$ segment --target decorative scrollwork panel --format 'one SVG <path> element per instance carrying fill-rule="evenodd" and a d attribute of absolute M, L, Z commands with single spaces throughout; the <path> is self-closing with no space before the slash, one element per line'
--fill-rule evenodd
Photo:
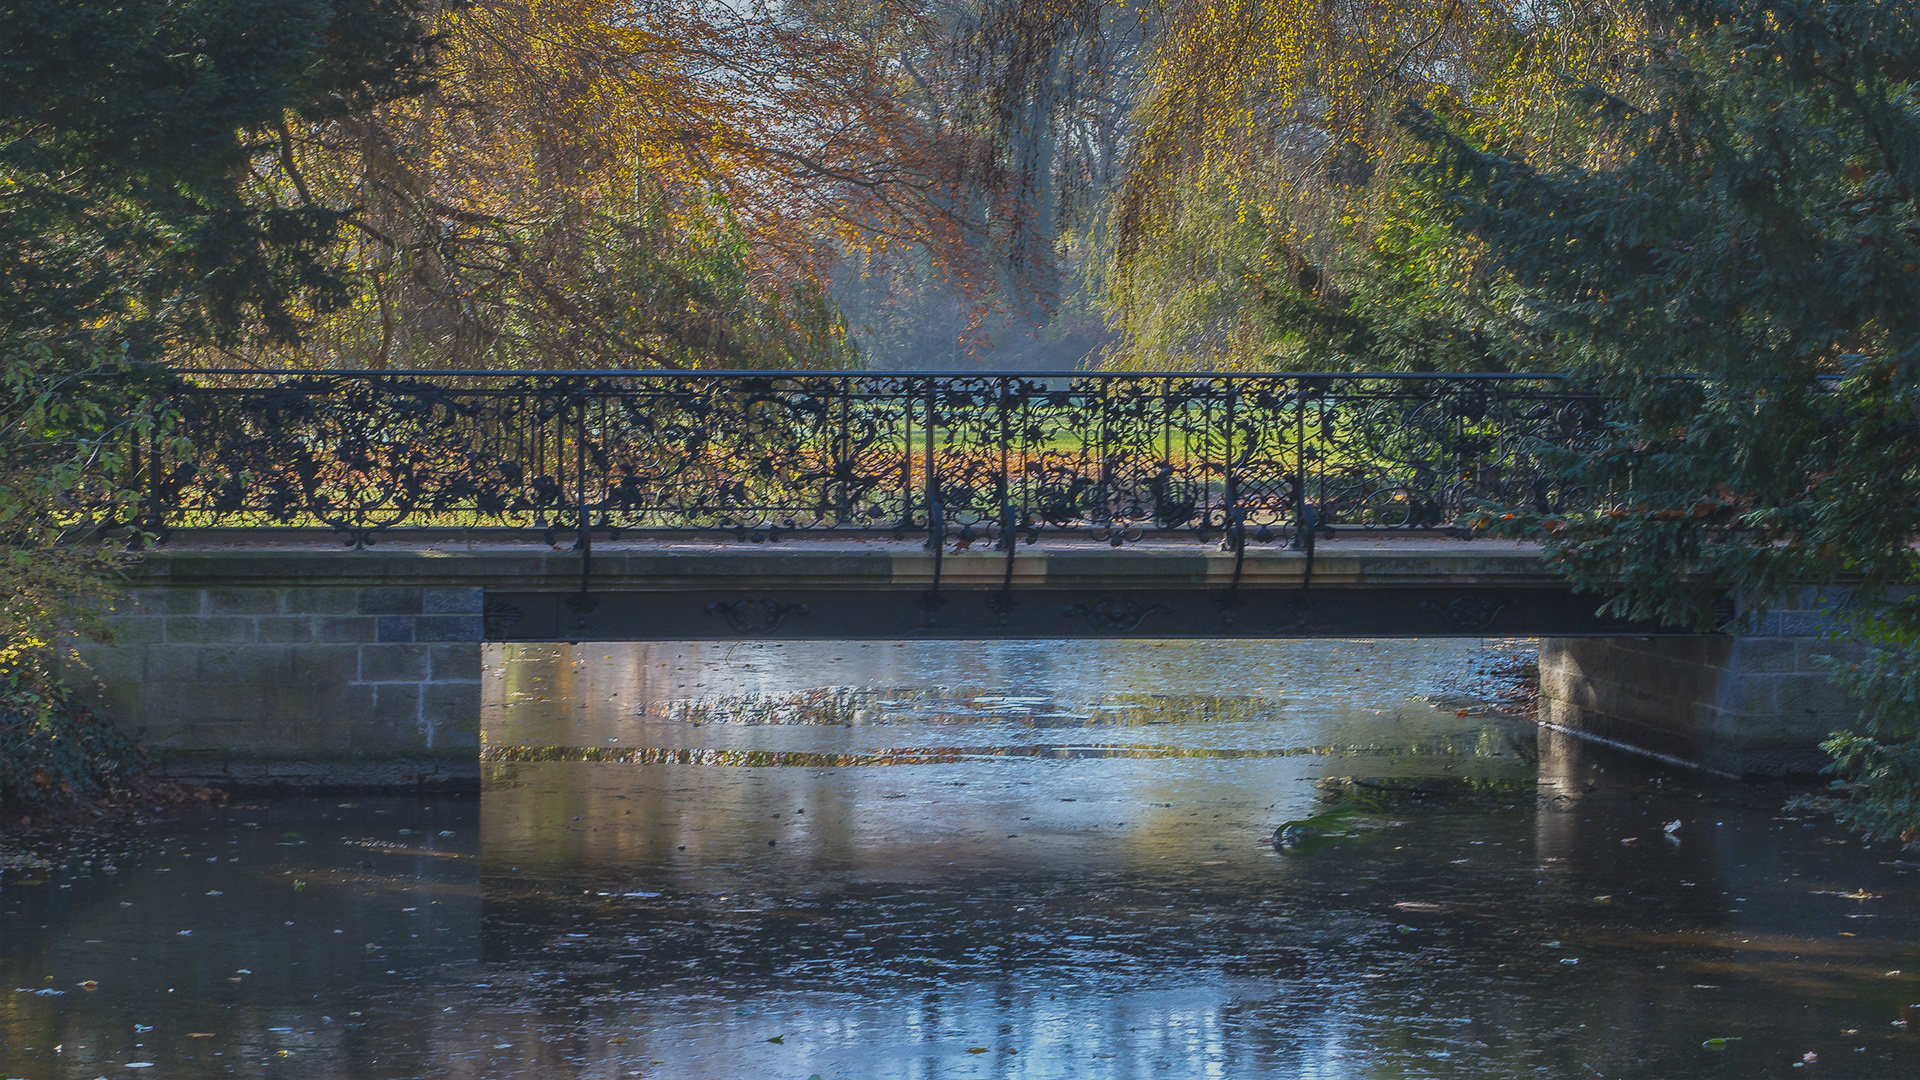
<path fill-rule="evenodd" d="M 1386 530 L 1444 527 L 1482 500 L 1552 509 L 1570 497 L 1547 457 L 1593 444 L 1604 423 L 1603 404 L 1547 378 L 1464 376 L 1141 374 L 977 375 L 648 372 L 561 373 L 191 372 L 159 407 L 175 411 L 180 439 L 143 469 L 151 513 L 162 526 L 330 526 L 360 540 L 397 526 L 490 526 L 565 531 L 579 528 L 910 531 L 1073 532 L 1119 542 L 1153 534 L 1230 532 L 1277 540 L 1311 508 L 1320 525 Z"/>

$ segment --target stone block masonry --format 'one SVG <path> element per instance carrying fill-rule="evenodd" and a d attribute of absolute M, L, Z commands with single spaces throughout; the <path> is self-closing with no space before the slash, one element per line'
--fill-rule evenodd
<path fill-rule="evenodd" d="M 1862 648 L 1830 638 L 1813 596 L 1793 606 L 1773 611 L 1751 636 L 1677 638 L 1544 638 L 1540 648 L 1540 718 L 1548 723 L 1672 755 L 1742 777 L 1815 774 L 1830 759 L 1817 747 L 1833 730 L 1857 726 L 1859 709 L 1830 678 L 1820 657 L 1856 658 Z"/>
<path fill-rule="evenodd" d="M 78 645 L 79 666 L 64 673 L 101 711 L 152 749 L 167 774 L 197 782 L 243 786 L 316 787 L 404 787 L 472 784 L 477 781 L 484 598 L 479 586 L 297 585 L 261 583 L 207 587 L 183 583 L 135 587 L 113 614 L 114 643 Z"/>

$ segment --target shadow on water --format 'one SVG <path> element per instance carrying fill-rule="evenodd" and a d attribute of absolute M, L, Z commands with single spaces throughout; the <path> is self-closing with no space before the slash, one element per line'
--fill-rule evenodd
<path fill-rule="evenodd" d="M 1920 947 L 1909 872 L 1828 825 L 1781 812 L 1784 791 L 1679 773 L 1472 708 L 1457 677 L 1482 659 L 1472 642 L 1155 643 L 504 646 L 491 652 L 484 795 L 476 801 L 363 798 L 269 802 L 151 826 L 115 865 L 7 869 L 0 885 L 0 1067 L 10 1077 L 230 1075 L 556 1077 L 1579 1077 L 1920 1076 L 1911 1015 L 1920 1011 Z M 1331 842 L 1282 854 L 1273 830 L 1359 797 L 1365 804 Z"/>

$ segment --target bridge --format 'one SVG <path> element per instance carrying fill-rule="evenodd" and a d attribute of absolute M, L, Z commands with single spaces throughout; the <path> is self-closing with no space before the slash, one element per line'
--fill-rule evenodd
<path fill-rule="evenodd" d="M 1597 597 L 1574 595 L 1529 546 L 1471 537 L 1462 520 L 1487 505 L 1552 509 L 1568 498 L 1551 460 L 1598 442 L 1605 403 L 1540 376 L 595 372 L 272 372 L 191 371 L 147 400 L 152 427 L 124 456 L 129 468 L 95 519 L 149 540 L 111 644 L 80 647 L 99 708 L 161 748 L 188 774 L 239 780 L 409 782 L 470 776 L 476 764 L 484 649 L 499 642 L 797 638 L 1541 636 L 1550 719 L 1754 772 L 1795 766 L 1832 722 L 1817 666 L 1792 634 L 1709 640 L 1596 616 Z"/>

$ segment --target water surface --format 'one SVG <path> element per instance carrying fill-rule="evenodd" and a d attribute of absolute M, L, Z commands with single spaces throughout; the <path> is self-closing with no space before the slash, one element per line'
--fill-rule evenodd
<path fill-rule="evenodd" d="M 1920 1010 L 1920 950 L 1909 870 L 1825 823 L 1781 812 L 1782 788 L 1731 784 L 1604 752 L 1471 707 L 1472 671 L 1495 665 L 1470 642 L 915 643 L 513 647 L 490 654 L 486 786 L 479 800 L 346 798 L 259 802 L 149 826 L 108 874 L 102 865 L 6 872 L 0 898 L 0 1071 L 21 1077 L 293 1075 L 357 1077 L 1579 1077 L 1920 1076 L 1912 1021 Z M 1283 857 L 1266 840 L 1277 822 L 1315 811 L 1332 776 L 1446 794 L 1393 806 L 1358 838 Z"/>

